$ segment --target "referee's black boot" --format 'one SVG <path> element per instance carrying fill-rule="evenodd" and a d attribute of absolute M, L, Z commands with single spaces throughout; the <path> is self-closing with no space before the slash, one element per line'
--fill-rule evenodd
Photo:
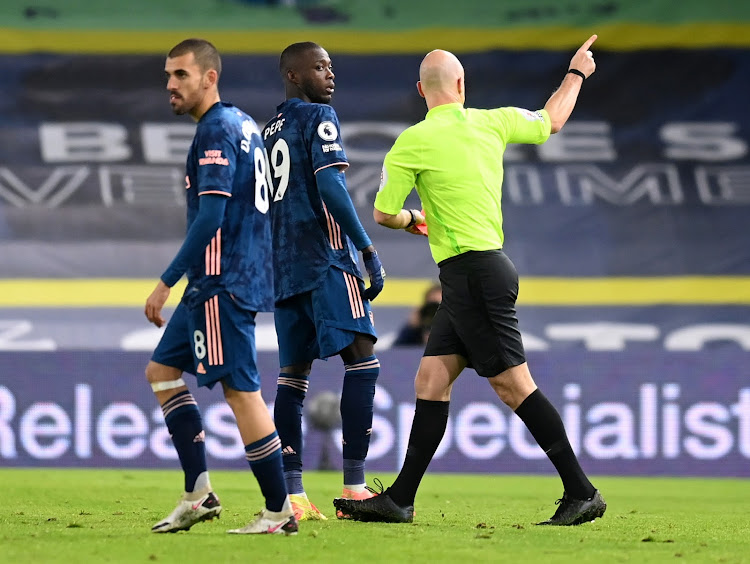
<path fill-rule="evenodd" d="M 368 522 L 409 523 L 413 522 L 414 512 L 414 506 L 398 506 L 388 495 L 387 489 L 385 492 L 365 500 L 356 500 L 340 498 L 334 499 L 333 503 L 336 509 L 349 516 L 354 520 Z"/>
<path fill-rule="evenodd" d="M 548 520 L 536 524 L 539 525 L 569 526 L 582 524 L 603 516 L 607 506 L 599 491 L 595 490 L 594 495 L 588 499 L 574 499 L 564 492 L 562 498 L 557 500 L 558 507 L 554 515 Z"/>

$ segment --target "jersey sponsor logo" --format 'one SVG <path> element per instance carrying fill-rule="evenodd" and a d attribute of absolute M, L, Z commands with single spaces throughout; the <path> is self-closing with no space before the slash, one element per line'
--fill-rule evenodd
<path fill-rule="evenodd" d="M 531 121 L 538 121 L 545 122 L 543 115 L 539 111 L 534 112 L 521 108 L 515 107 L 516 111 L 520 113 L 526 120 Z"/>
<path fill-rule="evenodd" d="M 338 132 L 336 126 L 330 121 L 324 121 L 319 124 L 317 130 L 318 135 L 325 141 L 335 141 L 338 137 Z"/>
<path fill-rule="evenodd" d="M 222 150 L 207 150 L 203 152 L 205 156 L 198 161 L 199 166 L 214 164 L 225 166 L 229 166 L 229 160 L 225 157 L 222 156 Z"/>
<path fill-rule="evenodd" d="M 334 152 L 338 151 L 342 151 L 342 148 L 339 143 L 328 143 L 330 144 L 325 144 L 321 145 L 321 148 L 324 153 Z"/>

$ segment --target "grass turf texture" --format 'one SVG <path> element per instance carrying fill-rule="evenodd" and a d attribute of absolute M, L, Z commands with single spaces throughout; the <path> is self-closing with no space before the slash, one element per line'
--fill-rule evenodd
<path fill-rule="evenodd" d="M 156 535 L 149 528 L 173 509 L 181 490 L 182 474 L 174 471 L 49 469 L 0 469 L 0 479 L 5 491 L 5 509 L 0 517 L 1 560 L 7 562 L 372 562 L 487 562 L 491 561 L 554 562 L 750 562 L 750 479 L 628 478 L 601 477 L 595 480 L 609 506 L 603 519 L 576 527 L 538 527 L 533 524 L 552 515 L 555 509 L 554 500 L 562 494 L 556 476 L 426 475 L 416 501 L 417 514 L 413 524 L 383 524 L 336 521 L 331 501 L 341 491 L 339 472 L 306 472 L 305 484 L 312 501 L 330 517 L 327 522 L 302 522 L 297 537 L 227 535 L 225 530 L 244 525 L 262 505 L 262 497 L 250 471 L 212 472 L 210 476 L 224 507 L 221 519 L 195 525 L 189 532 Z M 391 483 L 393 475 L 381 475 L 385 484 Z"/>

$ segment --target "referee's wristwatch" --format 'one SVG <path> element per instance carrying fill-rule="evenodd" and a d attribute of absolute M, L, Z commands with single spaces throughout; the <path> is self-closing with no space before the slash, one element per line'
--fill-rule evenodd
<path fill-rule="evenodd" d="M 417 224 L 417 219 L 416 210 L 412 209 L 407 210 L 409 211 L 411 218 L 409 222 L 403 229 L 407 229 Z"/>

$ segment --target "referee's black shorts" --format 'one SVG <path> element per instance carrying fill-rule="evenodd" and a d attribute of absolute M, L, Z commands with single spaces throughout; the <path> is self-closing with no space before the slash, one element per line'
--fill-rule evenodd
<path fill-rule="evenodd" d="M 440 262 L 440 280 L 442 288 L 442 302 L 434 318 L 424 356 L 433 356 L 457 354 L 467 358 L 469 365 L 482 377 L 492 377 L 511 367 L 522 364 L 526 361 L 515 308 L 518 291 L 518 274 L 512 262 L 502 250 L 470 251 Z"/>

